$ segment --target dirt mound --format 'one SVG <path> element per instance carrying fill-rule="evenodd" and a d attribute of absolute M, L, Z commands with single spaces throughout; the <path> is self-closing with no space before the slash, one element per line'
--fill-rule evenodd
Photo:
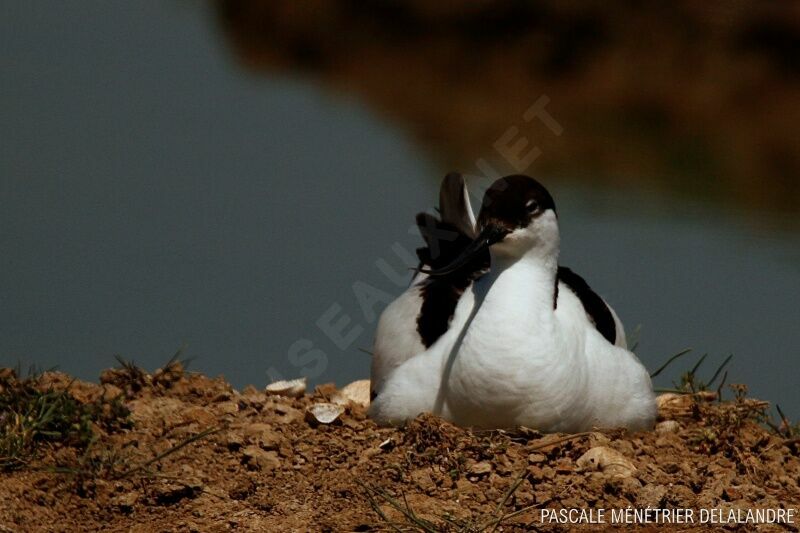
<path fill-rule="evenodd" d="M 332 423 L 321 422 L 308 412 L 311 405 L 347 403 L 332 385 L 295 398 L 271 395 L 250 386 L 239 393 L 223 380 L 184 372 L 178 363 L 150 375 L 130 366 L 104 372 L 99 385 L 73 381 L 63 374 L 46 373 L 34 383 L 41 391 L 61 391 L 83 405 L 101 405 L 105 398 L 126 423 L 91 423 L 92 438 L 82 443 L 53 438 L 53 431 L 29 437 L 29 453 L 0 473 L 0 531 L 386 531 L 526 531 L 532 527 L 566 531 L 570 525 L 542 522 L 542 511 L 606 509 L 605 524 L 611 520 L 611 509 L 718 509 L 721 514 L 735 509 L 794 509 L 793 524 L 765 526 L 797 531 L 800 500 L 800 444 L 787 425 L 772 431 L 762 424 L 766 404 L 737 395 L 734 400 L 720 403 L 704 396 L 678 395 L 661 397 L 661 421 L 654 432 L 629 434 L 621 430 L 545 435 L 523 428 L 513 431 L 472 431 L 455 427 L 433 416 L 423 415 L 402 428 L 380 428 L 367 418 L 363 405 L 348 402 Z M 13 375 L 4 375 L 0 393 L 19 384 Z M 701 531 L 720 527 L 695 520 L 684 525 Z M 727 528 L 754 529 L 752 525 L 733 522 Z M 652 521 L 631 527 L 653 527 Z M 12 413 L 0 413 L 6 423 Z"/>

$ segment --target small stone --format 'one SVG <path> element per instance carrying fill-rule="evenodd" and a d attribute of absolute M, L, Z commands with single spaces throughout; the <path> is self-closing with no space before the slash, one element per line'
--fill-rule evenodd
<path fill-rule="evenodd" d="M 124 394 L 124 391 L 118 387 L 112 384 L 108 384 L 103 386 L 102 398 L 107 401 L 113 400 L 120 397 Z"/>
<path fill-rule="evenodd" d="M 523 506 L 531 505 L 534 501 L 534 497 L 533 493 L 527 490 L 523 489 L 515 491 L 513 495 L 514 501 Z"/>
<path fill-rule="evenodd" d="M 556 474 L 566 475 L 571 474 L 574 470 L 572 466 L 567 464 L 558 464 L 560 465 L 556 465 L 555 470 Z"/>
<path fill-rule="evenodd" d="M 535 464 L 527 467 L 527 472 L 531 479 L 536 480 L 540 480 L 544 478 L 544 474 L 541 466 Z"/>
<path fill-rule="evenodd" d="M 230 451 L 234 451 L 239 450 L 243 446 L 244 442 L 244 438 L 242 434 L 236 431 L 229 431 L 221 437 L 220 440 Z"/>
<path fill-rule="evenodd" d="M 665 393 L 657 396 L 656 401 L 657 407 L 660 409 L 677 403 L 685 397 L 685 395 L 674 393 Z"/>
<path fill-rule="evenodd" d="M 620 453 L 624 456 L 628 457 L 632 457 L 636 454 L 632 442 L 628 440 L 624 439 L 618 439 L 609 444 L 608 448 L 609 447 L 615 450 Z"/>
<path fill-rule="evenodd" d="M 284 405 L 275 405 L 271 407 L 276 415 L 275 421 L 282 424 L 288 424 L 303 419 L 303 412 L 290 406 Z"/>
<path fill-rule="evenodd" d="M 528 457 L 528 462 L 532 464 L 536 464 L 541 463 L 546 461 L 546 456 L 542 454 L 538 453 L 531 453 Z"/>
<path fill-rule="evenodd" d="M 228 391 L 224 391 L 226 392 L 221 392 L 217 394 L 213 397 L 211 401 L 214 403 L 222 402 L 224 401 L 228 401 L 232 399 L 232 394 Z"/>
<path fill-rule="evenodd" d="M 425 470 L 416 470 L 411 472 L 410 476 L 413 482 L 424 492 L 429 494 L 436 489 L 436 484 L 432 479 L 429 473 Z"/>
<path fill-rule="evenodd" d="M 642 486 L 641 482 L 636 478 L 632 476 L 612 476 L 607 478 L 604 484 L 605 490 L 619 495 L 630 501 L 634 501 L 641 490 Z"/>
<path fill-rule="evenodd" d="M 317 385 L 314 390 L 314 395 L 327 399 L 331 398 L 334 395 L 338 392 L 338 390 L 334 382 L 330 382 Z"/>
<path fill-rule="evenodd" d="M 473 464 L 469 469 L 469 473 L 475 475 L 485 475 L 491 473 L 492 469 L 491 463 L 484 461 Z"/>
<path fill-rule="evenodd" d="M 542 433 L 540 431 L 524 426 L 520 426 L 516 429 L 519 436 L 524 438 L 527 440 L 531 440 L 538 439 L 542 437 Z"/>
<path fill-rule="evenodd" d="M 589 436 L 589 447 L 604 446 L 610 444 L 611 440 L 608 436 L 602 433 L 598 432 L 592 432 Z"/>
<path fill-rule="evenodd" d="M 662 508 L 667 492 L 667 488 L 662 485 L 649 484 L 644 486 L 639 490 L 636 501 L 637 505 L 641 507 Z"/>
<path fill-rule="evenodd" d="M 366 379 L 352 382 L 339 391 L 333 393 L 331 398 L 332 402 L 341 405 L 347 405 L 352 402 L 363 407 L 368 407 L 370 403 L 370 380 Z"/>
<path fill-rule="evenodd" d="M 680 425 L 677 421 L 673 420 L 666 420 L 661 422 L 656 425 L 655 430 L 656 434 L 662 435 L 676 433 L 680 432 Z"/>
<path fill-rule="evenodd" d="M 282 435 L 273 429 L 269 424 L 259 423 L 254 423 L 243 427 L 243 432 L 250 442 L 257 445 L 266 450 L 277 450 L 280 446 L 282 439 Z"/>
<path fill-rule="evenodd" d="M 500 454 L 493 457 L 495 472 L 500 475 L 507 475 L 514 470 L 515 466 L 509 459 L 507 455 Z"/>
<path fill-rule="evenodd" d="M 331 403 L 317 403 L 307 408 L 306 413 L 306 419 L 311 425 L 324 424 L 330 424 L 338 420 L 340 416 L 344 413 L 344 408 L 343 406 Z"/>
<path fill-rule="evenodd" d="M 225 401 L 214 404 L 213 409 L 222 415 L 233 414 L 237 413 L 239 410 L 239 406 L 238 402 L 234 401 Z"/>
<path fill-rule="evenodd" d="M 668 474 L 670 475 L 674 475 L 680 472 L 681 470 L 680 466 L 677 463 L 671 462 L 663 465 L 662 466 L 662 470 Z"/>
<path fill-rule="evenodd" d="M 742 492 L 737 489 L 733 487 L 727 487 L 723 489 L 723 494 L 728 501 L 733 501 L 738 500 L 742 498 Z"/>
<path fill-rule="evenodd" d="M 203 407 L 198 406 L 187 409 L 184 413 L 183 416 L 186 421 L 196 423 L 202 426 L 211 426 L 215 424 L 217 419 L 215 415 Z"/>
<path fill-rule="evenodd" d="M 129 492 L 122 494 L 118 495 L 112 498 L 110 502 L 112 506 L 116 507 L 124 513 L 130 513 L 137 502 L 139 498 L 139 494 L 136 492 Z"/>
<path fill-rule="evenodd" d="M 464 494 L 469 494 L 473 492 L 472 483 L 467 480 L 463 478 L 459 478 L 456 482 L 456 489 L 459 493 Z"/>
<path fill-rule="evenodd" d="M 242 391 L 242 395 L 247 396 L 256 396 L 260 394 L 260 392 L 255 386 L 251 385 L 246 385 Z"/>
<path fill-rule="evenodd" d="M 591 448 L 576 461 L 577 466 L 586 471 L 598 471 L 609 474 L 616 477 L 628 477 L 632 476 L 636 469 L 632 462 L 616 450 L 603 446 Z"/>
<path fill-rule="evenodd" d="M 243 425 L 242 426 L 242 430 L 244 434 L 249 436 L 256 435 L 262 432 L 267 431 L 272 429 L 272 426 L 270 424 L 259 422 L 255 422 Z"/>
<path fill-rule="evenodd" d="M 657 396 L 656 401 L 658 412 L 674 410 L 687 409 L 691 406 L 692 400 L 691 396 L 687 394 L 667 393 Z"/>
<path fill-rule="evenodd" d="M 307 380 L 306 377 L 292 380 L 283 380 L 271 383 L 265 387 L 265 392 L 270 395 L 274 395 L 292 397 L 296 398 L 304 395 L 307 387 Z"/>
<path fill-rule="evenodd" d="M 280 467 L 280 459 L 276 451 L 266 451 L 255 445 L 251 445 L 244 448 L 243 453 L 243 463 L 252 470 L 271 471 Z"/>
<path fill-rule="evenodd" d="M 671 447 L 675 446 L 676 442 L 674 440 L 674 434 L 663 434 L 657 438 L 655 442 L 655 446 L 659 448 Z"/>
<path fill-rule="evenodd" d="M 197 482 L 183 483 L 168 481 L 162 483 L 154 486 L 154 495 L 157 503 L 161 505 L 172 505 L 179 502 L 184 499 L 189 498 L 193 498 L 203 491 L 203 484 Z"/>
<path fill-rule="evenodd" d="M 249 479 L 245 479 L 236 483 L 228 492 L 229 497 L 234 500 L 245 500 L 256 492 L 257 486 L 253 480 Z"/>

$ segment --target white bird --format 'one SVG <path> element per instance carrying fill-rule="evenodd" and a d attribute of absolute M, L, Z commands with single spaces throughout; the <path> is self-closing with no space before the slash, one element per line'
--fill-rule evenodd
<path fill-rule="evenodd" d="M 425 267 L 408 290 L 385 310 L 378 327 L 373 360 L 373 399 L 369 414 L 380 423 L 397 424 L 428 410 L 462 426 L 501 428 L 522 425 L 546 431 L 576 432 L 598 427 L 624 427 L 635 430 L 652 428 L 657 413 L 650 377 L 638 358 L 625 347 L 624 330 L 616 314 L 578 275 L 558 265 L 560 241 L 555 205 L 546 188 L 528 176 L 509 176 L 496 181 L 485 194 L 477 223 L 478 235 L 470 241 L 463 240 L 476 232 L 466 224 L 452 224 L 444 220 L 470 221 L 471 211 L 461 178 L 448 178 L 443 185 L 442 218 L 436 229 L 456 228 L 458 234 L 450 247 L 442 246 L 440 257 L 431 257 L 431 235 L 423 231 L 428 247 L 419 253 Z M 454 183 L 459 185 L 463 200 L 453 202 Z"/>

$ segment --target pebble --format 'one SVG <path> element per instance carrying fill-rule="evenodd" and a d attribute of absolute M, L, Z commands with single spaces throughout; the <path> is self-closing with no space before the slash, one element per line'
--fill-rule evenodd
<path fill-rule="evenodd" d="M 243 463 L 253 470 L 270 471 L 274 470 L 280 467 L 280 460 L 278 454 L 274 451 L 266 451 L 255 445 L 251 445 L 244 448 L 243 453 Z"/>
<path fill-rule="evenodd" d="M 656 425 L 655 430 L 656 434 L 662 435 L 667 434 L 676 433 L 680 431 L 680 425 L 677 421 L 673 420 L 666 420 L 661 422 Z"/>
<path fill-rule="evenodd" d="M 619 452 L 613 449 L 603 446 L 591 448 L 576 461 L 577 466 L 586 471 L 598 471 L 609 474 L 616 477 L 628 477 L 632 476 L 636 469 L 632 462 Z"/>
<path fill-rule="evenodd" d="M 283 380 L 274 382 L 266 386 L 265 391 L 267 394 L 272 395 L 284 396 L 297 398 L 304 395 L 307 387 L 307 378 L 298 378 L 300 379 L 288 380 Z"/>
<path fill-rule="evenodd" d="M 469 473 L 475 475 L 483 475 L 488 474 L 492 471 L 493 467 L 492 467 L 491 463 L 484 461 L 473 464 L 469 469 Z"/>
<path fill-rule="evenodd" d="M 538 453 L 531 453 L 528 457 L 528 462 L 532 464 L 542 463 L 546 460 L 546 456 L 542 454 Z"/>
<path fill-rule="evenodd" d="M 351 403 L 367 408 L 370 403 L 370 380 L 366 379 L 352 382 L 339 391 L 333 394 L 332 398 L 332 402 L 341 405 L 347 405 Z"/>
<path fill-rule="evenodd" d="M 329 403 L 317 403 L 306 409 L 306 420 L 313 425 L 323 424 L 327 425 L 337 421 L 344 412 L 345 408 L 340 405 Z"/>

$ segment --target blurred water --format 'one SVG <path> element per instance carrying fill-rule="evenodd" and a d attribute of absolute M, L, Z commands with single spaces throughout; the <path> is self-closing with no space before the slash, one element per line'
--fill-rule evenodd
<path fill-rule="evenodd" d="M 375 317 L 385 299 L 401 290 L 405 256 L 419 244 L 409 229 L 415 212 L 432 206 L 443 170 L 426 158 L 426 151 L 356 101 L 332 97 L 303 79 L 249 77 L 233 65 L 217 33 L 210 13 L 193 4 L 81 2 L 73 5 L 31 2 L 3 8 L 0 29 L 3 37 L 0 166 L 0 365 L 53 366 L 90 380 L 119 353 L 152 370 L 186 342 L 195 369 L 224 376 L 237 386 L 305 372 L 316 381 L 345 381 L 368 376 L 369 358 L 358 348 L 370 349 Z M 748 383 L 755 394 L 800 414 L 794 362 L 800 350 L 800 249 L 796 223 L 765 213 L 689 202 L 647 190 L 599 188 L 540 176 L 557 198 L 562 227 L 563 263 L 579 271 L 612 303 L 630 329 L 642 325 L 640 356 L 651 369 L 685 346 L 710 354 L 706 377 L 729 352 L 735 354 L 729 381 Z M 343 320 L 341 339 L 325 333 L 318 323 Z M 364 309 L 356 293 L 378 302 Z M 666 372 L 665 385 L 688 363 Z M 476 173 L 473 161 L 467 161 L 461 170 Z"/>

